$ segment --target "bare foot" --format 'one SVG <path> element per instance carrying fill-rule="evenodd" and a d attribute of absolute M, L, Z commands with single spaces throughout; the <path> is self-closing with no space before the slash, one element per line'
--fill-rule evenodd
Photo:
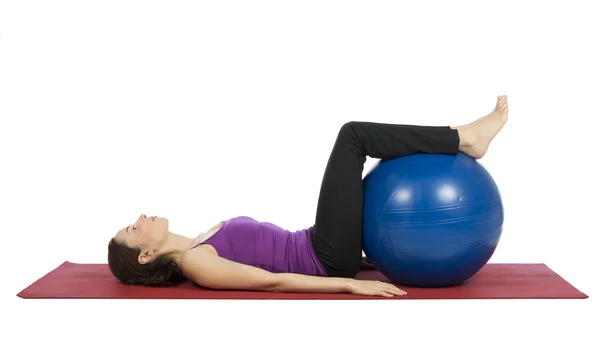
<path fill-rule="evenodd" d="M 490 115 L 501 110 L 500 106 L 502 105 L 503 102 L 502 99 L 503 97 L 505 101 L 504 102 L 505 104 L 507 96 L 498 96 L 497 99 L 496 107 L 494 109 L 490 114 Z M 488 116 L 484 116 L 466 125 L 461 126 L 464 128 L 466 128 L 471 127 L 485 120 L 489 117 Z"/>
<path fill-rule="evenodd" d="M 508 118 L 508 112 L 507 95 L 498 97 L 497 103 L 495 109 L 489 114 L 469 124 L 457 127 L 455 128 L 459 131 L 460 143 L 460 151 L 476 159 L 482 158 L 486 153 L 491 142 L 506 123 Z"/>

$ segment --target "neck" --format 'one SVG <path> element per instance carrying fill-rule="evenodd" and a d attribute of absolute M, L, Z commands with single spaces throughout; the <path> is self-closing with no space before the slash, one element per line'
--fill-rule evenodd
<path fill-rule="evenodd" d="M 195 240 L 191 238 L 172 233 L 169 233 L 165 242 L 157 251 L 158 254 L 171 253 L 171 257 L 176 264 L 182 269 L 182 265 L 181 263 L 183 254 L 188 250 L 191 249 Z"/>
<path fill-rule="evenodd" d="M 175 251 L 185 251 L 191 248 L 195 240 L 195 239 L 176 234 L 173 233 L 169 233 L 163 245 L 158 249 L 157 253 L 163 253 Z"/>

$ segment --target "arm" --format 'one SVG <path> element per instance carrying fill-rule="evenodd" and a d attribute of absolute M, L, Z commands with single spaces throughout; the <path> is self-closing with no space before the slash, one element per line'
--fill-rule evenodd
<path fill-rule="evenodd" d="M 242 264 L 219 257 L 202 249 L 193 249 L 185 252 L 181 259 L 181 266 L 184 273 L 188 278 L 203 287 L 218 289 L 252 290 L 261 291 L 315 293 L 331 293 L 350 292 L 352 279 L 320 277 L 289 273 L 272 273 L 262 269 Z"/>
<path fill-rule="evenodd" d="M 276 292 L 311 293 L 351 293 L 351 285 L 354 280 L 347 278 L 323 277 L 289 273 L 284 273 L 279 275 L 279 282 L 277 286 L 273 291 Z"/>

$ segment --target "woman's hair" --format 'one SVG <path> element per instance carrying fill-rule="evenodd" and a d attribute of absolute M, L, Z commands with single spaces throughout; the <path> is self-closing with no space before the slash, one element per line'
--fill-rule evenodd
<path fill-rule="evenodd" d="M 125 284 L 130 285 L 138 285 L 164 287 L 177 285 L 187 280 L 181 269 L 179 267 L 168 254 L 158 255 L 151 262 L 144 264 L 139 263 L 138 258 L 141 252 L 140 247 L 129 247 L 124 243 L 120 243 L 112 238 L 108 245 L 108 264 L 111 271 L 116 278 Z"/>

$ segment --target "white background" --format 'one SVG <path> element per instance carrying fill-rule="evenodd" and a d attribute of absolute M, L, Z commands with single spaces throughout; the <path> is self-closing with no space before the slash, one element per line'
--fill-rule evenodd
<path fill-rule="evenodd" d="M 2 249 L 2 336 L 18 335 L 9 342 L 58 339 L 62 342 L 213 341 L 289 342 L 400 341 L 544 341 L 551 338 L 576 342 L 597 342 L 598 294 L 598 180 L 597 151 L 600 80 L 597 9 L 589 1 L 280 1 L 18 1 L 0 1 L 0 182 Z M 63 262 L 105 263 L 107 242 L 117 230 L 135 221 L 141 213 L 169 217 L 172 231 L 193 237 L 229 216 L 247 215 L 295 230 L 312 226 L 322 174 L 339 126 L 351 120 L 430 125 L 460 125 L 492 111 L 497 95 L 508 94 L 510 119 L 481 163 L 491 172 L 501 190 L 506 212 L 504 235 L 491 262 L 544 263 L 591 297 L 586 300 L 361 301 L 193 301 L 21 300 L 15 294 Z"/>

